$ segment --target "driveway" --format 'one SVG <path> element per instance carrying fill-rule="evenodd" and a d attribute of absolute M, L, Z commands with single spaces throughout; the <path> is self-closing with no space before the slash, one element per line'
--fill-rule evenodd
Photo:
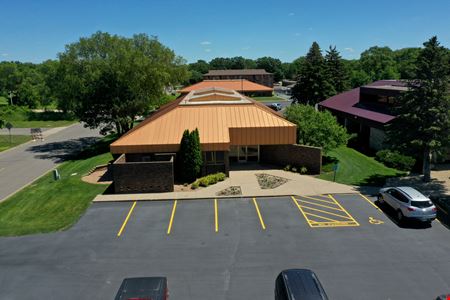
<path fill-rule="evenodd" d="M 69 158 L 73 153 L 86 146 L 96 141 L 100 136 L 97 130 L 92 130 L 85 128 L 80 124 L 76 124 L 63 129 L 59 128 L 50 129 L 44 133 L 45 140 L 32 142 L 21 145 L 15 148 L 4 152 L 0 152 L 0 202 L 8 197 L 7 196 L 33 181 L 40 176 L 52 169 L 58 164 Z"/>
<path fill-rule="evenodd" d="M 450 242 L 448 229 L 435 220 L 431 227 L 414 224 L 400 226 L 373 203 L 374 199 L 356 194 L 336 194 L 332 195 L 298 195 L 294 197 L 215 199 L 180 201 L 157 201 L 126 203 L 94 203 L 74 227 L 65 232 L 21 237 L 0 238 L 0 299 L 113 299 L 123 278 L 137 276 L 168 276 L 170 299 L 273 299 L 274 281 L 279 271 L 289 268 L 310 268 L 316 272 L 330 299 L 435 299 L 437 295 L 450 292 Z"/>

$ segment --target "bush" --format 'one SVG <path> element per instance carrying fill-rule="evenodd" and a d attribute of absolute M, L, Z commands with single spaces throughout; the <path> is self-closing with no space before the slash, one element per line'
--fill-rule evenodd
<path fill-rule="evenodd" d="M 226 176 L 224 173 L 218 172 L 220 173 L 211 174 L 200 178 L 195 181 L 191 186 L 192 189 L 195 189 L 199 187 L 199 186 L 206 187 L 213 184 L 216 184 L 217 182 L 225 180 Z"/>
<path fill-rule="evenodd" d="M 284 170 L 286 171 L 290 171 L 291 169 L 291 165 L 286 165 L 288 166 L 285 166 Z"/>
<path fill-rule="evenodd" d="M 302 166 L 300 169 L 300 173 L 302 174 L 306 174 L 308 171 L 306 167 Z"/>
<path fill-rule="evenodd" d="M 397 151 L 385 150 L 381 150 L 376 153 L 376 160 L 380 162 L 389 167 L 404 171 L 410 171 L 413 167 L 414 166 L 416 161 L 415 158 L 408 156 L 402 154 Z"/>

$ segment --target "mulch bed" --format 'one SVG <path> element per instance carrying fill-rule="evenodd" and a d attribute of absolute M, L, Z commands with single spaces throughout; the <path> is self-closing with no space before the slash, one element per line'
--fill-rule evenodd
<path fill-rule="evenodd" d="M 284 184 L 290 180 L 282 177 L 261 173 L 259 174 L 255 174 L 256 177 L 261 188 L 262 189 L 273 189 L 278 187 Z"/>

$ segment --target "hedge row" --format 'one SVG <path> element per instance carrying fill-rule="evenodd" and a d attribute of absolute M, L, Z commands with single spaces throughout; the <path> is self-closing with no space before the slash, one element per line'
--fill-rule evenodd
<path fill-rule="evenodd" d="M 210 185 L 215 184 L 220 181 L 222 181 L 225 179 L 226 175 L 224 173 L 218 172 L 220 173 L 211 174 L 200 178 L 195 181 L 191 186 L 192 189 L 195 189 L 199 187 L 199 186 L 206 187 Z"/>

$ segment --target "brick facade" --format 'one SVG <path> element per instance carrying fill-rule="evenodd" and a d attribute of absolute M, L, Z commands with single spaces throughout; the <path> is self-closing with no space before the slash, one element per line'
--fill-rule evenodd
<path fill-rule="evenodd" d="M 308 174 L 320 174 L 322 162 L 322 152 L 321 148 L 299 145 L 260 145 L 260 161 L 263 162 L 284 166 L 289 165 L 299 167 L 306 167 L 308 171 Z"/>
<path fill-rule="evenodd" d="M 131 158 L 132 162 L 126 161 L 125 155 L 121 155 L 112 165 L 113 176 L 115 193 L 141 193 L 164 192 L 174 192 L 174 178 L 173 157 L 167 158 L 167 160 L 153 161 L 136 161 L 135 157 Z"/>

